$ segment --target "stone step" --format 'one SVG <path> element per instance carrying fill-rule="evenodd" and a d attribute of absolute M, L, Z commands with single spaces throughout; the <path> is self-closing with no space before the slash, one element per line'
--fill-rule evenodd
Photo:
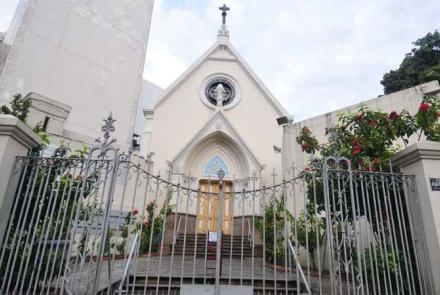
<path fill-rule="evenodd" d="M 129 289 L 125 290 L 120 294 L 171 294 L 179 295 L 181 283 L 186 284 L 201 284 L 214 285 L 216 280 L 212 277 L 205 278 L 199 277 L 195 278 L 187 277 L 179 278 L 181 277 L 149 277 L 147 281 L 144 280 L 147 278 L 140 276 L 131 276 Z M 287 294 L 292 295 L 304 292 L 304 286 L 300 286 L 301 290 L 298 292 L 296 280 L 288 280 L 286 285 L 286 280 L 268 280 L 256 279 L 252 281 L 251 279 L 227 278 L 220 278 L 220 285 L 236 285 L 253 286 L 254 295 L 265 294 L 271 294 L 276 295 Z"/>
<path fill-rule="evenodd" d="M 266 288 L 286 288 L 286 282 L 283 277 L 276 280 L 272 279 L 266 279 L 264 280 L 260 278 L 253 280 L 249 278 L 245 278 L 241 279 L 237 277 L 229 279 L 228 277 L 220 277 L 220 283 L 226 285 L 230 284 L 233 285 L 239 285 L 259 287 L 263 288 L 263 286 Z M 182 278 L 178 276 L 172 277 L 163 276 L 159 277 L 153 276 L 149 276 L 147 282 L 147 286 L 151 285 L 155 286 L 158 282 L 161 285 L 166 285 L 171 284 L 171 286 L 180 286 L 181 283 L 186 284 L 204 284 L 202 283 L 211 284 L 215 284 L 215 278 L 211 276 L 209 277 L 194 277 L 194 281 L 192 277 L 184 277 Z M 130 279 L 130 283 L 136 282 L 135 283 L 136 286 L 145 286 L 145 276 L 135 276 L 137 277 L 131 276 Z M 296 288 L 297 284 L 296 280 L 292 279 L 287 281 L 287 287 Z"/>
<path fill-rule="evenodd" d="M 240 256 L 242 252 L 244 256 L 248 257 L 252 256 L 252 250 L 245 250 L 241 251 L 241 249 L 238 249 L 230 251 L 230 249 L 223 249 L 222 254 L 226 256 L 230 255 L 232 253 L 233 256 Z M 205 248 L 198 248 L 196 252 L 197 256 L 202 255 L 202 256 L 206 253 L 208 253 L 208 255 L 212 255 L 216 253 L 215 251 L 205 251 Z M 194 248 L 192 249 L 187 249 L 189 248 L 185 249 L 185 254 L 188 255 L 194 255 Z M 183 248 L 181 249 L 174 249 L 174 254 L 181 255 L 184 253 Z M 255 257 L 262 257 L 263 253 L 262 251 L 255 251 L 253 252 Z M 171 248 L 171 253 L 173 253 L 173 251 Z"/>
<path fill-rule="evenodd" d="M 176 244 L 175 243 L 174 248 L 181 248 L 185 247 L 186 249 L 195 247 L 199 249 L 204 249 L 215 248 L 215 246 L 208 246 L 204 244 L 197 244 L 199 245 L 191 244 L 182 245 L 180 244 Z M 232 245 L 232 247 L 229 245 L 224 245 L 223 244 L 222 249 L 240 249 L 252 251 L 252 247 L 250 246 L 245 246 L 241 247 L 241 245 Z M 263 248 L 262 247 L 254 247 L 254 250 L 258 250 Z"/>

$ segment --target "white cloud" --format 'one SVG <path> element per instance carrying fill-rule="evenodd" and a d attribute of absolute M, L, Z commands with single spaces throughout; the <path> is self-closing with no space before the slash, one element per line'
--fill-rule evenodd
<path fill-rule="evenodd" d="M 363 1 L 305 1 L 279 0 L 275 1 L 251 0 L 231 0 L 226 2 L 231 8 L 228 17 L 228 25 L 232 42 L 236 48 L 290 113 L 298 119 L 302 119 L 323 113 L 374 97 L 383 93 L 380 81 L 384 73 L 398 66 L 406 52 L 410 51 L 413 41 L 440 27 L 440 5 L 435 1 L 398 0 L 384 1 L 379 0 Z M 220 14 L 217 8 L 225 1 L 189 1 L 183 2 L 168 0 L 155 1 L 145 75 L 149 79 L 165 88 L 184 70 L 183 65 L 187 67 L 192 63 L 215 41 L 217 29 L 220 21 Z"/>
<path fill-rule="evenodd" d="M 0 3 L 0 32 L 6 32 L 8 28 L 11 21 L 16 7 L 19 0 L 1 0 Z"/>
<path fill-rule="evenodd" d="M 256 0 L 156 0 L 154 10 L 144 77 L 165 88 L 199 57 L 215 40 L 221 13 L 216 9 L 225 2 L 231 9 L 227 19 L 231 37 L 231 42 L 290 113 L 298 119 L 302 119 L 337 109 L 382 94 L 381 79 L 384 73 L 398 66 L 406 52 L 412 48 L 411 42 L 440 27 L 440 7 L 437 0 L 353 0 L 329 1 L 279 0 L 274 1 Z M 18 0 L 0 0 L 0 31 L 5 31 L 8 27 Z"/>

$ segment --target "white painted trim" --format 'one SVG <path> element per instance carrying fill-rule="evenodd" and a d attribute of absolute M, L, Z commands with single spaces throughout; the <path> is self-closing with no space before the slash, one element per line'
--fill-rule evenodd
<path fill-rule="evenodd" d="M 224 123 L 225 127 L 236 139 L 232 138 L 242 149 L 247 157 L 253 162 L 255 166 L 259 168 L 263 167 L 263 166 L 252 151 L 246 144 L 245 142 L 225 116 L 222 110 L 217 110 L 211 118 L 188 142 L 177 154 L 172 161 L 173 164 L 183 159 L 184 155 L 188 154 L 192 149 L 194 147 L 205 138 L 214 132 L 206 133 L 213 124 L 219 119 Z M 226 136 L 230 137 L 230 136 L 225 133 Z"/>

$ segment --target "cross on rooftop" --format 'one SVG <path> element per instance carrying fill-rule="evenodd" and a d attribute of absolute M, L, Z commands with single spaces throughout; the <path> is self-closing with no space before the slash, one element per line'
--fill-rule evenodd
<path fill-rule="evenodd" d="M 219 7 L 219 10 L 223 11 L 222 12 L 222 24 L 224 25 L 226 22 L 227 11 L 231 10 L 229 9 L 231 8 L 227 7 L 224 3 L 223 6 Z"/>

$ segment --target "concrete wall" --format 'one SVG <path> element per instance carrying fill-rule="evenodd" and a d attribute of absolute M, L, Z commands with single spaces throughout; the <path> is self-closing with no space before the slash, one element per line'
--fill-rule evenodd
<path fill-rule="evenodd" d="M 98 136 L 102 120 L 111 110 L 117 119 L 115 136 L 119 144 L 127 147 L 131 142 L 140 90 L 152 10 L 153 0 L 144 0 L 122 1 L 117 0 L 71 1 L 43 0 L 22 0 L 12 26 L 5 39 L 9 49 L 2 52 L 4 62 L 0 75 L 0 103 L 8 102 L 13 94 L 35 92 L 61 103 L 71 106 L 72 110 L 64 126 L 70 137 L 81 137 L 94 138 Z"/>
<path fill-rule="evenodd" d="M 305 126 L 307 126 L 317 138 L 320 143 L 324 143 L 327 142 L 327 137 L 325 134 L 325 129 L 332 127 L 337 123 L 338 114 L 348 111 L 354 111 L 362 104 L 374 110 L 378 110 L 386 112 L 406 110 L 413 114 L 415 114 L 418 110 L 419 105 L 424 95 L 431 94 L 438 94 L 440 91 L 440 86 L 438 81 L 433 81 L 428 83 L 423 84 L 400 91 L 387 95 L 385 95 L 350 106 L 345 108 L 297 122 L 290 126 L 293 132 L 292 136 L 293 140 L 298 136 L 301 129 Z M 294 145 L 293 158 L 298 169 L 302 170 L 307 165 L 309 156 L 301 150 L 301 148 L 295 141 Z M 395 144 L 402 149 L 406 147 L 400 141 Z M 410 139 L 410 144 L 417 141 L 417 137 L 415 136 Z"/>

